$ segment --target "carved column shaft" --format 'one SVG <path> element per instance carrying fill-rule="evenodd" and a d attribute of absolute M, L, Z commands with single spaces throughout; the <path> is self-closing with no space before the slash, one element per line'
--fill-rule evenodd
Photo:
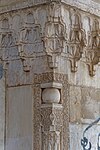
<path fill-rule="evenodd" d="M 69 111 L 68 107 L 69 104 L 67 98 L 68 100 L 68 88 L 67 79 L 66 75 L 60 74 L 50 73 L 46 73 L 44 74 L 36 75 L 35 82 L 36 91 L 34 91 L 35 97 L 34 96 L 35 100 L 34 106 L 35 110 L 34 115 L 35 122 L 34 126 L 35 130 L 34 129 L 35 135 L 34 148 L 37 149 L 37 148 L 40 150 L 64 150 L 62 149 L 68 150 L 68 111 Z M 66 108 L 64 107 L 67 106 Z M 36 142 L 38 141 L 39 143 Z"/>

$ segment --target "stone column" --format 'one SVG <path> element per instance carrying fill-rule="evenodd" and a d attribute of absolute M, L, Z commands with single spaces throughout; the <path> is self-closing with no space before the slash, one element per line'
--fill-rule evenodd
<path fill-rule="evenodd" d="M 42 87 L 42 96 L 41 113 L 41 123 L 42 131 L 42 150 L 61 150 L 62 148 L 62 144 L 61 146 L 62 140 L 62 136 L 61 136 L 63 124 L 63 116 L 62 118 L 63 112 L 63 107 L 61 103 L 61 94 L 60 92 L 62 85 L 58 83 L 52 83 L 46 84 L 46 83 L 41 85 Z"/>
<path fill-rule="evenodd" d="M 42 74 L 39 74 L 35 76 L 34 95 L 35 100 L 34 105 L 34 149 L 45 150 L 64 150 L 62 149 L 68 150 L 68 110 L 69 112 L 68 105 L 68 91 L 67 76 L 62 74 L 52 73 L 46 73 Z"/>

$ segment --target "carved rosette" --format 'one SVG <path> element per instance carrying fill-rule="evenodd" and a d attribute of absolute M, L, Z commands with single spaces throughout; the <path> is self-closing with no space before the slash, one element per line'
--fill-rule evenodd
<path fill-rule="evenodd" d="M 34 82 L 35 80 L 35 88 L 33 89 L 38 89 L 34 91 L 34 98 L 37 98 L 35 99 L 34 108 L 35 108 L 34 113 L 34 123 L 35 121 L 34 128 L 35 128 L 34 131 L 35 135 L 34 148 L 40 150 L 64 150 L 62 149 L 68 150 L 68 125 L 69 119 L 68 121 L 69 112 L 68 93 L 67 88 L 68 90 L 67 77 L 68 76 L 61 74 L 49 73 L 45 73 L 43 74 L 35 75 Z M 37 91 L 40 94 L 38 95 L 37 96 Z M 38 140 L 39 143 L 35 142 Z"/>
<path fill-rule="evenodd" d="M 69 39 L 68 46 L 68 56 L 71 63 L 71 70 L 72 72 L 76 72 L 77 70 L 77 62 L 81 59 L 84 48 L 86 45 L 86 36 L 85 31 L 81 26 L 81 21 L 79 15 L 77 15 L 75 14 L 73 18 L 72 24 L 71 26 Z"/>
<path fill-rule="evenodd" d="M 94 76 L 95 74 L 95 65 L 97 65 L 100 61 L 100 37 L 99 33 L 100 35 L 99 31 L 99 27 L 97 30 L 95 27 L 95 29 L 88 33 L 88 39 L 89 39 L 87 48 L 86 53 L 86 60 L 88 67 L 90 76 Z"/>

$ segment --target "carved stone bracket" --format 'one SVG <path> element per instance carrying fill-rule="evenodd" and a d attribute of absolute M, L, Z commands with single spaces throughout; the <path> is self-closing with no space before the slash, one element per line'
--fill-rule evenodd
<path fill-rule="evenodd" d="M 87 49 L 86 54 L 86 60 L 88 67 L 90 76 L 94 76 L 95 74 L 95 65 L 97 65 L 100 61 L 100 40 L 99 31 L 92 31 L 90 32 L 89 33 L 89 40 Z"/>
<path fill-rule="evenodd" d="M 86 30 L 82 29 L 79 17 L 80 16 L 76 15 L 74 17 L 74 21 L 71 26 L 70 35 L 70 36 L 68 44 L 69 45 L 68 48 L 68 56 L 71 63 L 71 70 L 72 72 L 76 72 L 77 70 L 77 61 L 79 61 L 81 59 L 84 48 L 86 45 L 86 36 L 85 31 Z"/>
<path fill-rule="evenodd" d="M 59 56 L 57 54 L 53 54 L 51 55 L 47 55 L 48 64 L 50 68 L 56 69 L 58 66 L 58 60 Z"/>

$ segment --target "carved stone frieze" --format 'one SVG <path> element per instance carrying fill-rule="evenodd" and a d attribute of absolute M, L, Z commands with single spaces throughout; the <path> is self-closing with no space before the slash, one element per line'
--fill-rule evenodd
<path fill-rule="evenodd" d="M 68 76 L 64 74 L 59 73 L 47 72 L 45 73 L 39 74 L 35 74 L 34 77 L 34 83 L 37 84 L 45 83 L 49 82 L 53 82 L 54 81 L 60 83 L 64 83 L 62 84 L 67 83 L 68 85 L 68 79 L 67 81 L 68 77 Z"/>

